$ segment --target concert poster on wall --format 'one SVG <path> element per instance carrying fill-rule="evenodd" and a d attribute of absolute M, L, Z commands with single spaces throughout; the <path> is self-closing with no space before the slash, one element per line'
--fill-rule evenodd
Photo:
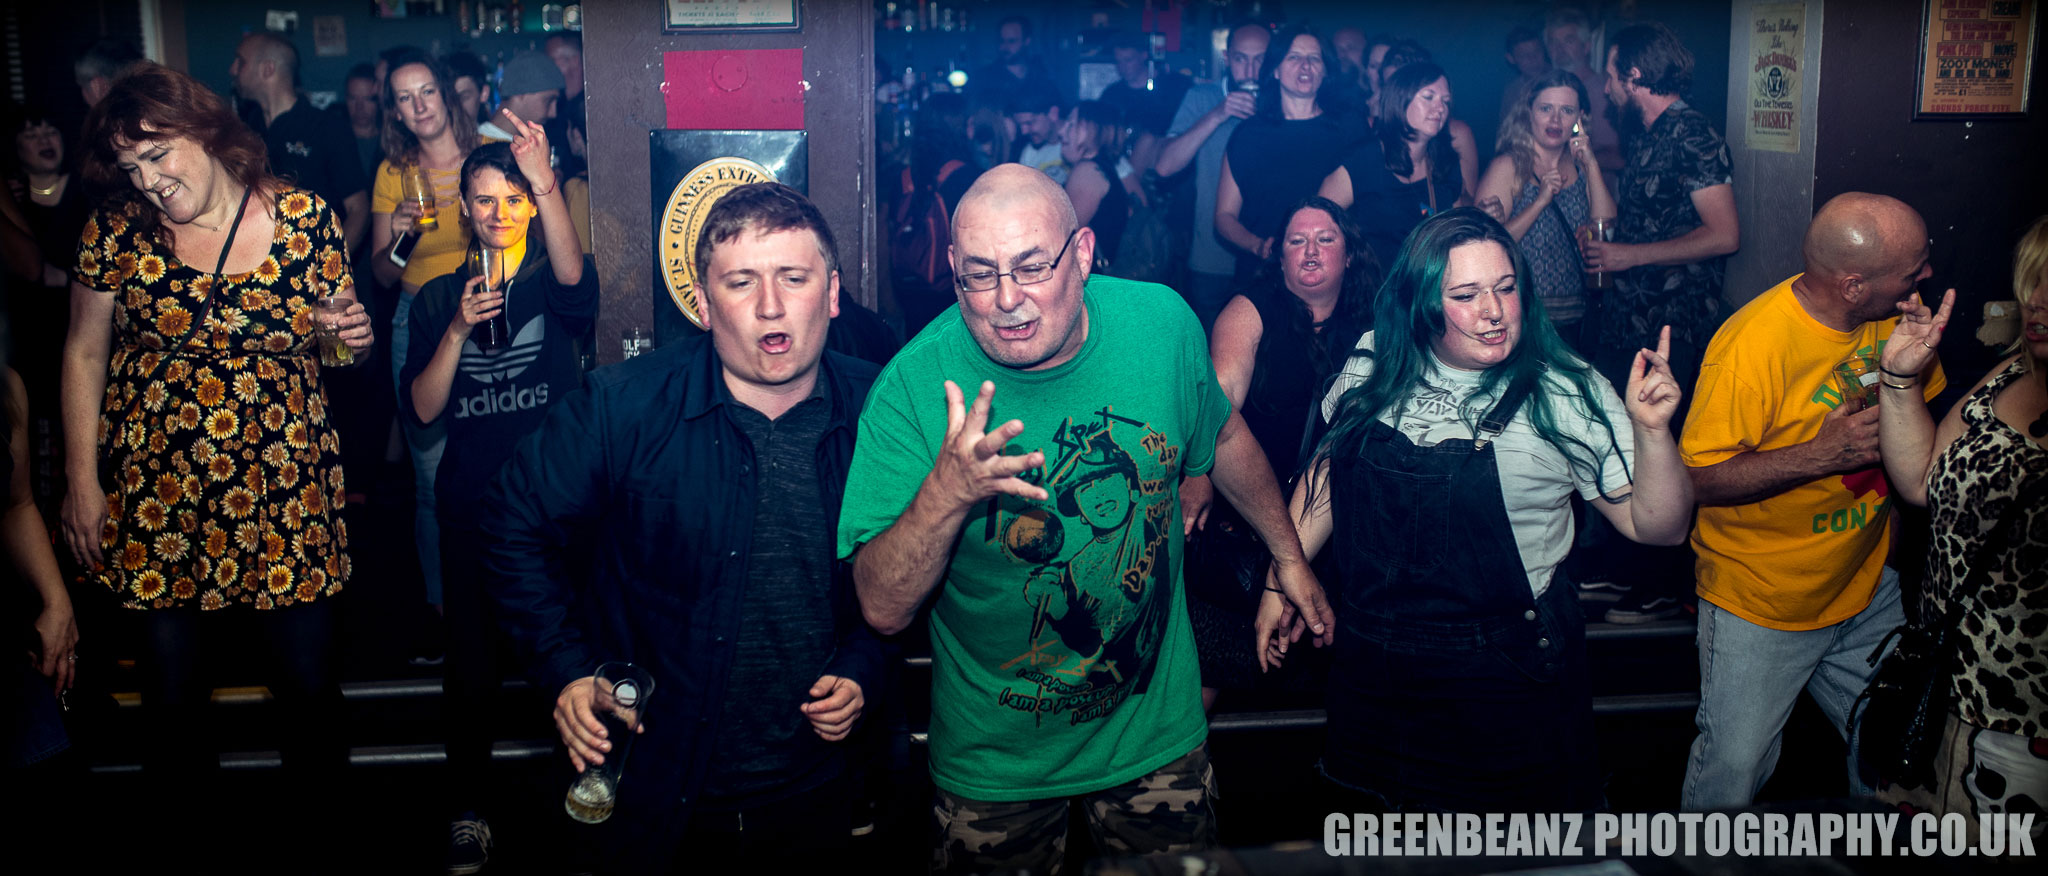
<path fill-rule="evenodd" d="M 2029 85 L 2038 37 L 2039 0 L 1925 0 L 1914 119 L 2022 117 L 2030 107 Z"/>
<path fill-rule="evenodd" d="M 698 236 L 712 205 L 726 192 L 751 182 L 778 181 L 808 195 L 807 131 L 747 131 L 657 130 L 650 132 L 650 162 L 651 200 L 656 238 L 653 291 L 655 339 L 657 346 L 702 332 L 704 324 L 694 260 Z"/>

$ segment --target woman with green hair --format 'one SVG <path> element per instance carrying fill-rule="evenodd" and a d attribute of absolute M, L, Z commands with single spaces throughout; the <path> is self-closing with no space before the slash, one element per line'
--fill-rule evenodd
<path fill-rule="evenodd" d="M 1330 425 L 1294 494 L 1292 507 L 1306 551 L 1335 550 L 1338 630 L 1328 698 L 1328 742 L 1319 768 L 1346 802 L 1405 811 L 1582 811 L 1602 806 L 1585 663 L 1583 618 L 1558 568 L 1572 544 L 1571 495 L 1578 493 L 1631 540 L 1674 545 L 1687 537 L 1693 491 L 1669 425 L 1682 396 L 1666 362 L 1668 328 L 1654 350 L 1639 350 L 1623 397 L 1566 347 L 1532 296 L 1529 270 L 1507 230 L 1480 210 L 1465 207 L 1429 217 L 1410 234 L 1375 302 L 1375 330 L 1365 333 L 1323 404 Z M 1267 662 L 1279 660 L 1303 628 L 1277 593 L 1267 593 L 1260 610 L 1257 645 Z"/>

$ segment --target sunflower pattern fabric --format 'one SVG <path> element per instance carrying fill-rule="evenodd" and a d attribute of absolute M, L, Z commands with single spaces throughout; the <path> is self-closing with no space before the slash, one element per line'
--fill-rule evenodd
<path fill-rule="evenodd" d="M 115 335 L 99 426 L 100 470 L 110 512 L 102 535 L 104 565 L 89 574 L 114 591 L 128 608 L 282 608 L 339 593 L 349 574 L 338 439 L 327 417 L 313 330 L 312 303 L 322 295 L 347 293 L 353 286 L 340 225 L 325 203 L 309 192 L 284 187 L 275 195 L 276 228 L 268 257 L 253 272 L 215 276 L 178 260 L 171 250 L 136 228 L 139 211 L 153 208 L 135 199 L 96 210 L 82 231 L 76 276 L 88 287 L 115 296 Z"/>

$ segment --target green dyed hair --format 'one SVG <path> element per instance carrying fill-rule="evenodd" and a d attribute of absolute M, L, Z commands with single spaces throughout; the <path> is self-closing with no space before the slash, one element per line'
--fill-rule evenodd
<path fill-rule="evenodd" d="M 1591 483 L 1599 483 L 1599 452 L 1558 425 L 1567 418 L 1589 419 L 1603 426 L 1613 451 L 1619 453 L 1619 441 L 1596 396 L 1599 390 L 1591 368 L 1568 349 L 1535 297 L 1528 265 L 1515 241 L 1499 222 L 1476 208 L 1458 208 L 1427 218 L 1410 233 L 1375 300 L 1373 366 L 1368 378 L 1341 395 L 1330 429 L 1317 449 L 1317 457 L 1362 453 L 1371 425 L 1390 409 L 1397 424 L 1428 370 L 1435 368 L 1430 345 L 1446 331 L 1442 292 L 1449 251 L 1460 245 L 1481 242 L 1496 243 L 1510 254 L 1516 278 L 1516 293 L 1524 297 L 1518 343 L 1506 360 L 1486 371 L 1477 397 L 1498 397 L 1507 387 L 1526 382 L 1534 387 L 1524 407 L 1537 434 L 1564 453 L 1573 469 Z M 1544 374 L 1555 373 L 1571 390 L 1561 395 Z M 1476 430 L 1479 412 L 1468 412 L 1467 424 Z"/>

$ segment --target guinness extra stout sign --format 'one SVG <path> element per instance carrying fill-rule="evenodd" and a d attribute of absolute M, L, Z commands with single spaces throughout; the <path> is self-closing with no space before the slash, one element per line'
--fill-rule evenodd
<path fill-rule="evenodd" d="M 653 266 L 658 279 L 653 290 L 656 345 L 700 333 L 705 325 L 699 283 L 694 262 L 698 240 L 713 205 L 728 191 L 755 182 L 779 182 L 802 192 L 807 190 L 807 139 L 805 131 L 739 131 L 659 130 L 650 132 L 650 204 L 655 232 Z M 659 306 L 664 297 L 674 308 Z"/>
<path fill-rule="evenodd" d="M 664 208 L 659 237 L 660 258 L 665 286 L 673 303 L 694 325 L 704 327 L 694 262 L 697 241 L 713 204 L 728 191 L 749 183 L 777 181 L 775 176 L 765 167 L 748 159 L 728 156 L 709 160 L 695 167 L 675 185 Z"/>

